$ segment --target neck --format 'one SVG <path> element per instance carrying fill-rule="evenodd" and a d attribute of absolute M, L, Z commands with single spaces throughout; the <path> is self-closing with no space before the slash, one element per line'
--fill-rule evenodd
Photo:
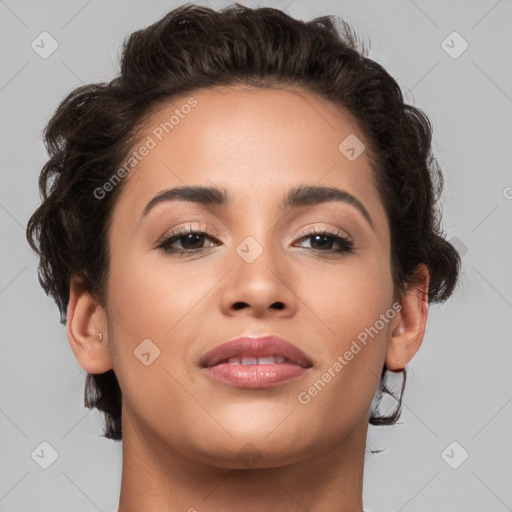
<path fill-rule="evenodd" d="M 277 510 L 281 512 L 318 512 L 329 510 L 340 512 L 362 512 L 362 491 L 364 456 L 366 442 L 367 424 L 362 424 L 336 445 L 329 444 L 315 450 L 313 455 L 294 463 L 277 467 L 261 468 L 230 469 L 229 462 L 223 462 L 226 467 L 216 467 L 179 452 L 159 438 L 146 432 L 134 422 L 128 411 L 123 409 L 123 463 L 120 498 L 118 512 L 133 512 L 143 510 L 174 512 L 237 512 L 242 509 L 246 512 L 260 512 L 264 510 Z"/>

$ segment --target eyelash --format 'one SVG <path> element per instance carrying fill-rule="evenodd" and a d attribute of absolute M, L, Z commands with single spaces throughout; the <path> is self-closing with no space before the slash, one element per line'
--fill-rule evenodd
<path fill-rule="evenodd" d="M 183 250 L 170 247 L 172 243 L 190 234 L 205 235 L 209 238 L 215 238 L 206 230 L 202 231 L 193 229 L 191 225 L 187 228 L 183 228 L 169 234 L 158 243 L 157 248 L 161 249 L 167 254 L 174 254 L 179 253 L 179 257 L 185 257 L 201 253 L 209 249 L 207 247 L 196 249 Z M 310 249 L 310 251 L 316 253 L 339 254 L 350 254 L 353 250 L 353 242 L 346 237 L 342 236 L 340 232 L 332 232 L 325 230 L 318 230 L 314 229 L 306 233 L 301 233 L 299 240 L 309 239 L 315 236 L 325 236 L 332 239 L 334 242 L 339 244 L 341 248 L 333 250 Z"/>

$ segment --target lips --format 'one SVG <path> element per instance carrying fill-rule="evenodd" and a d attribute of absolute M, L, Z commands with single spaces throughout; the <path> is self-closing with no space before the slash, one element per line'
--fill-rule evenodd
<path fill-rule="evenodd" d="M 305 368 L 313 367 L 313 363 L 307 355 L 297 347 L 284 339 L 271 335 L 273 336 L 254 337 L 246 336 L 231 340 L 216 347 L 205 353 L 201 358 L 199 364 L 203 368 L 208 368 L 225 363 L 246 365 L 267 364 L 293 364 Z"/>
<path fill-rule="evenodd" d="M 303 352 L 291 343 L 276 336 L 253 337 L 245 336 L 230 341 L 214 348 L 204 354 L 200 361 L 201 371 L 213 380 L 236 388 L 255 389 L 273 388 L 301 378 L 308 374 L 313 365 L 311 359 Z"/>

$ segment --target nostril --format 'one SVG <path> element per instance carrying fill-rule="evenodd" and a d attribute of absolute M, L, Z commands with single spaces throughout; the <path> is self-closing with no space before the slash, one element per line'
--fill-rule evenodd
<path fill-rule="evenodd" d="M 248 304 L 243 302 L 238 302 L 233 305 L 234 310 L 239 310 L 248 307 Z M 281 310 L 285 308 L 285 305 L 281 302 L 277 302 L 271 305 L 271 307 L 278 310 Z"/>

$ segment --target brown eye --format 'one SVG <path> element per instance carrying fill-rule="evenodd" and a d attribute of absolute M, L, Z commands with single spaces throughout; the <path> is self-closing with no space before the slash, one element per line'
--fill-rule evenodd
<path fill-rule="evenodd" d="M 210 247 L 213 247 L 217 244 L 213 243 L 206 247 L 204 245 L 206 240 L 214 240 L 212 236 L 205 232 L 194 230 L 189 227 L 172 233 L 167 236 L 156 246 L 167 254 L 180 253 L 180 256 L 190 254 L 190 255 L 205 251 Z"/>
<path fill-rule="evenodd" d="M 320 232 L 313 232 L 301 238 L 300 240 L 311 240 L 311 250 L 316 252 L 345 253 L 350 253 L 353 248 L 353 242 L 337 233 L 333 233 L 326 231 Z M 338 246 L 338 249 L 333 249 L 333 246 Z"/>

